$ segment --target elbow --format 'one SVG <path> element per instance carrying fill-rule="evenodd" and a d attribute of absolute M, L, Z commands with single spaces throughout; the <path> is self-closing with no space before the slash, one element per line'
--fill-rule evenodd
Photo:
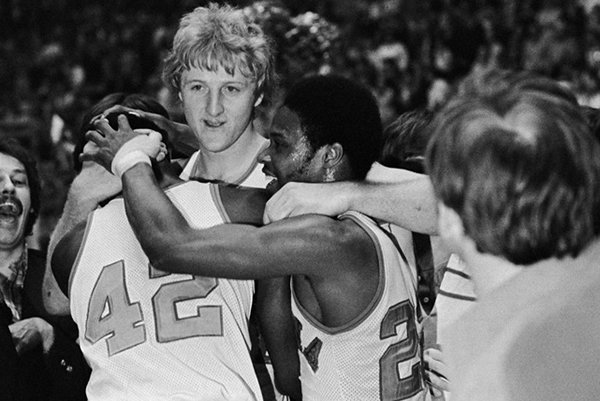
<path fill-rule="evenodd" d="M 178 265 L 177 256 L 181 253 L 178 249 L 179 245 L 183 243 L 178 236 L 166 235 L 156 234 L 158 235 L 148 235 L 143 241 L 140 237 L 140 243 L 144 252 L 148 258 L 151 265 L 156 269 L 166 272 L 174 272 L 173 267 Z"/>

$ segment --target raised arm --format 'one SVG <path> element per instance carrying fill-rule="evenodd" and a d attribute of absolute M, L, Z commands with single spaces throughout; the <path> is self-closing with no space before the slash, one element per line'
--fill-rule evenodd
<path fill-rule="evenodd" d="M 271 222 L 307 213 L 317 213 L 334 216 L 349 210 L 355 210 L 381 220 L 387 221 L 412 231 L 433 235 L 437 234 L 436 217 L 436 206 L 432 186 L 427 176 L 422 176 L 418 178 L 395 183 L 340 182 L 319 184 L 307 183 L 288 183 L 275 194 L 268 202 L 265 211 L 264 219 L 265 223 Z"/>
<path fill-rule="evenodd" d="M 141 117 L 151 121 L 168 134 L 173 147 L 182 154 L 188 157 L 192 155 L 199 147 L 197 139 L 189 126 L 185 124 L 175 122 L 159 114 L 149 112 L 118 105 L 108 108 L 104 113 L 104 115 L 108 115 L 112 113 L 123 113 L 130 112 L 138 114 Z"/>
<path fill-rule="evenodd" d="M 52 259 L 49 264 L 52 272 L 57 284 L 65 298 L 68 299 L 68 287 L 70 275 L 75 263 L 85 233 L 86 221 L 84 221 L 76 226 L 59 241 L 55 248 Z"/>
<path fill-rule="evenodd" d="M 51 235 L 47 251 L 46 268 L 44 276 L 43 293 L 44 307 L 53 315 L 69 315 L 68 299 L 64 296 L 58 288 L 50 265 L 55 248 L 59 241 L 80 223 L 85 221 L 90 212 L 97 208 L 100 203 L 120 192 L 121 188 L 120 180 L 95 163 L 88 162 L 83 164 L 83 169 L 75 178 L 70 187 L 62 214 Z"/>

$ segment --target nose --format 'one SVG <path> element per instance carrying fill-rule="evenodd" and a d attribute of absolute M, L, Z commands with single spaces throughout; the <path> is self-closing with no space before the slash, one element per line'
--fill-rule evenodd
<path fill-rule="evenodd" d="M 2 178 L 0 186 L 3 194 L 14 194 L 15 192 L 15 186 L 11 179 L 9 175 L 4 175 Z"/>
<path fill-rule="evenodd" d="M 258 162 L 261 163 L 265 164 L 271 162 L 271 158 L 269 152 L 269 147 L 267 147 L 262 150 L 259 153 L 257 157 Z"/>
<path fill-rule="evenodd" d="M 207 111 L 208 115 L 215 117 L 220 115 L 224 110 L 222 101 L 222 97 L 220 91 L 211 91 L 209 95 L 209 100 L 207 106 Z"/>

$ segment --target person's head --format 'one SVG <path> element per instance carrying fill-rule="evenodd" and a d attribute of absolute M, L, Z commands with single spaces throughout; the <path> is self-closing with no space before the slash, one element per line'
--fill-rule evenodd
<path fill-rule="evenodd" d="M 274 81 L 273 52 L 267 36 L 263 33 L 262 29 L 239 9 L 230 6 L 211 3 L 206 7 L 199 7 L 182 17 L 179 28 L 174 37 L 172 50 L 166 59 L 163 71 L 163 78 L 168 87 L 178 95 L 182 102 L 186 120 L 198 138 L 201 149 L 212 152 L 220 152 L 232 146 L 251 125 L 254 107 L 267 100 L 273 89 Z"/>
<path fill-rule="evenodd" d="M 168 112 L 158 101 L 147 95 L 137 93 L 129 94 L 121 92 L 117 92 L 108 95 L 104 97 L 85 112 L 82 118 L 73 154 L 74 169 L 78 172 L 81 170 L 82 166 L 79 156 L 87 142 L 85 136 L 88 131 L 94 129 L 92 124 L 95 118 L 101 115 L 108 109 L 113 106 L 118 105 L 153 113 L 169 118 Z M 158 127 L 153 125 L 149 128 L 159 131 Z M 167 135 L 163 133 L 163 141 L 167 139 Z"/>
<path fill-rule="evenodd" d="M 479 252 L 500 256 L 515 264 L 526 265 L 552 257 L 576 256 L 598 233 L 598 212 L 600 205 L 600 146 L 591 135 L 577 103 L 565 93 L 558 83 L 548 79 L 521 75 L 522 79 L 515 79 L 515 75 L 505 74 L 507 78 L 481 89 L 467 92 L 453 100 L 437 115 L 432 124 L 432 138 L 427 149 L 426 163 L 439 204 L 439 230 L 452 247 L 472 241 Z M 497 79 L 493 79 L 480 81 L 489 83 Z"/>
<path fill-rule="evenodd" d="M 414 110 L 401 115 L 384 129 L 383 134 L 383 144 L 379 161 L 384 166 L 392 168 L 402 168 L 421 173 L 424 171 L 423 160 L 430 132 L 427 128 L 432 118 L 432 113 L 426 110 Z"/>
<path fill-rule="evenodd" d="M 0 237 L 0 249 L 11 250 L 23 244 L 25 236 L 30 235 L 40 210 L 40 181 L 35 160 L 30 156 L 30 152 L 13 139 L 6 140 L 0 140 Z"/>
<path fill-rule="evenodd" d="M 275 176 L 280 186 L 290 181 L 320 182 L 363 179 L 379 154 L 382 134 L 382 125 L 376 101 L 368 89 L 346 78 L 329 75 L 304 78 L 292 87 L 286 96 L 281 107 L 276 112 L 270 132 L 270 147 L 261 153 L 259 160 L 265 164 L 265 171 Z"/>

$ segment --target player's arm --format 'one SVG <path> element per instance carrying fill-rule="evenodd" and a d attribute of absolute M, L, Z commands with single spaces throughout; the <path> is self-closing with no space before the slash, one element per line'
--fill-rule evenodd
<path fill-rule="evenodd" d="M 370 260 L 374 252 L 370 241 L 364 241 L 364 232 L 358 233 L 347 228 L 354 223 L 332 219 L 326 216 L 308 215 L 282 221 L 260 228 L 248 225 L 227 224 L 201 230 L 192 228 L 178 210 L 158 187 L 150 167 L 143 163 L 138 163 L 123 174 L 123 190 L 128 218 L 139 241 L 154 267 L 163 271 L 228 278 L 248 279 L 281 276 L 301 273 L 315 276 L 336 275 L 343 269 L 360 266 Z"/>
<path fill-rule="evenodd" d="M 52 256 L 51 264 L 52 272 L 57 283 L 64 295 L 68 298 L 68 288 L 71 271 L 74 266 L 80 248 L 84 237 L 86 225 L 86 220 L 77 225 L 59 241 Z"/>
<path fill-rule="evenodd" d="M 397 183 L 340 182 L 319 184 L 309 183 L 288 183 L 271 198 L 267 204 L 264 219 L 266 223 L 306 213 L 319 213 L 332 216 L 342 213 L 348 210 L 356 210 L 381 220 L 387 221 L 412 231 L 433 235 L 437 232 L 436 204 L 431 184 L 428 176 L 422 176 L 418 178 Z"/>
<path fill-rule="evenodd" d="M 257 280 L 255 300 L 261 330 L 270 359 L 273 366 L 275 383 L 278 391 L 282 394 L 287 395 L 293 400 L 302 400 L 301 387 L 299 379 L 300 369 L 297 347 L 297 335 L 291 308 L 290 280 L 288 276 L 267 279 Z"/>
<path fill-rule="evenodd" d="M 106 116 L 113 113 L 134 113 L 145 119 L 151 121 L 168 134 L 171 146 L 185 156 L 190 157 L 199 147 L 197 139 L 190 127 L 186 124 L 178 123 L 159 114 L 137 109 L 127 107 L 119 105 L 115 105 L 105 111 L 102 115 Z"/>

